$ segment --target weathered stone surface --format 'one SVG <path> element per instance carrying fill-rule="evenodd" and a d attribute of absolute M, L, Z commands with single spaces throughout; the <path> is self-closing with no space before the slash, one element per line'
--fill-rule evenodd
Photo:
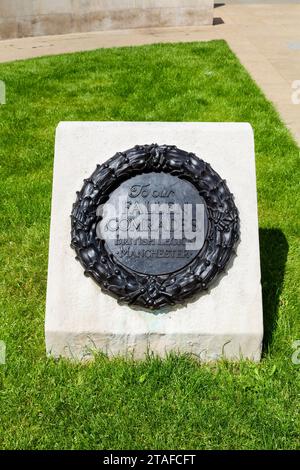
<path fill-rule="evenodd" d="M 168 351 L 191 352 L 203 360 L 213 360 L 223 356 L 234 360 L 242 356 L 256 360 L 260 359 L 263 330 L 258 235 L 254 146 L 252 130 L 250 124 L 234 123 L 122 123 L 116 122 L 80 123 L 60 123 L 57 130 L 56 139 L 48 278 L 46 324 L 46 344 L 48 355 L 82 358 L 89 355 L 91 349 L 101 349 L 109 355 L 132 354 L 137 358 L 142 358 L 148 350 L 162 356 Z M 69 216 L 76 190 L 81 186 L 83 178 L 90 175 L 97 163 L 101 163 L 121 149 L 131 148 L 136 144 L 143 144 L 152 142 L 173 144 L 192 152 L 211 164 L 214 169 L 226 179 L 239 211 L 241 233 L 236 256 L 232 261 L 227 273 L 206 293 L 183 306 L 169 308 L 167 312 L 150 312 L 124 305 L 120 306 L 115 299 L 103 293 L 93 281 L 83 276 L 82 268 L 74 258 L 74 254 L 70 247 L 70 223 Z"/>
<path fill-rule="evenodd" d="M 0 9 L 0 39 L 29 36 L 33 36 L 104 30 L 169 26 L 186 26 L 212 24 L 213 18 L 213 0 L 126 0 L 80 0 L 1 0 Z"/>

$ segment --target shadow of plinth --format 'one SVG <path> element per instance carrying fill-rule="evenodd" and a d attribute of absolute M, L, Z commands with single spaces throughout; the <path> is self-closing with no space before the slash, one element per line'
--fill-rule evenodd
<path fill-rule="evenodd" d="M 266 352 L 272 343 L 274 332 L 276 328 L 278 314 L 279 300 L 282 289 L 284 279 L 285 269 L 288 251 L 288 243 L 286 238 L 282 231 L 278 229 L 259 229 L 260 248 L 261 268 L 261 277 L 263 301 L 264 323 L 264 332 L 263 351 Z"/>

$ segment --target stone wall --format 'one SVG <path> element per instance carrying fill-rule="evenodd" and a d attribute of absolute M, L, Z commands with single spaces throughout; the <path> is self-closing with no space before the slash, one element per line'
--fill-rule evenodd
<path fill-rule="evenodd" d="M 213 0 L 0 0 L 0 39 L 20 37 L 58 34 L 116 29 L 174 26 L 184 26 L 212 24 L 213 14 Z"/>

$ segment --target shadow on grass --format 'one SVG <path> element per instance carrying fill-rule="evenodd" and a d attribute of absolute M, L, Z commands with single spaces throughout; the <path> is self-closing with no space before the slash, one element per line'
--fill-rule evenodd
<path fill-rule="evenodd" d="M 282 289 L 284 279 L 285 269 L 288 251 L 288 243 L 286 238 L 282 231 L 278 229 L 259 229 L 260 248 L 261 268 L 261 275 L 263 302 L 264 320 L 264 332 L 263 351 L 266 352 L 272 343 L 274 332 L 276 328 L 278 313 L 279 299 Z"/>

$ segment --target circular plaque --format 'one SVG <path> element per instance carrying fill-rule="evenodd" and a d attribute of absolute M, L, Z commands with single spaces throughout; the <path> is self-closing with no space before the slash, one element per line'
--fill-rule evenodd
<path fill-rule="evenodd" d="M 102 289 L 127 303 L 155 309 L 182 302 L 197 292 L 206 289 L 216 276 L 225 269 L 239 236 L 239 225 L 238 212 L 225 181 L 206 163 L 195 155 L 172 146 L 152 144 L 140 146 L 118 153 L 105 163 L 98 166 L 90 178 L 86 179 L 73 207 L 72 214 L 71 244 L 87 275 L 93 278 Z"/>
<path fill-rule="evenodd" d="M 160 275 L 175 272 L 189 264 L 203 246 L 207 229 L 207 223 L 206 204 L 194 185 L 188 181 L 166 173 L 158 173 L 150 172 L 135 176 L 125 181 L 110 195 L 108 203 L 103 206 L 103 211 L 105 212 L 104 223 L 99 227 L 106 239 L 106 250 L 113 255 L 115 259 L 126 267 L 140 273 L 150 275 Z M 197 228 L 195 222 L 197 205 L 204 205 L 203 235 L 199 246 L 190 250 L 183 230 L 180 230 L 177 238 L 175 238 L 175 207 L 181 216 L 178 220 L 179 227 L 184 228 L 183 224 L 184 220 L 182 212 L 185 204 L 191 206 L 193 228 Z M 164 220 L 170 230 L 166 231 L 165 237 L 151 237 L 151 227 L 157 208 L 161 209 L 157 222 L 162 229 Z M 142 229 L 143 221 L 145 226 L 146 232 L 144 239 L 142 230 L 137 231 L 137 237 L 128 237 L 128 230 L 138 228 Z M 143 210 L 145 218 L 137 221 L 136 212 L 139 216 Z M 105 236 L 105 232 L 113 236 L 118 228 L 120 237 Z M 119 207 L 123 196 L 124 204 Z M 141 227 L 136 227 L 139 222 Z M 127 212 L 130 207 L 131 213 Z"/>

